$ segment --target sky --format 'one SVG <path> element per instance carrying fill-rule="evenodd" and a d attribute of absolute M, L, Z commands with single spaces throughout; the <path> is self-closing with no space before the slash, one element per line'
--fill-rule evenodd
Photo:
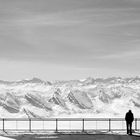
<path fill-rule="evenodd" d="M 5 80 L 16 80 L 35 77 L 38 77 L 45 80 L 59 80 L 82 79 L 88 77 L 107 77 L 118 76 L 127 77 L 140 75 L 140 0 L 0 0 L 0 79 Z"/>

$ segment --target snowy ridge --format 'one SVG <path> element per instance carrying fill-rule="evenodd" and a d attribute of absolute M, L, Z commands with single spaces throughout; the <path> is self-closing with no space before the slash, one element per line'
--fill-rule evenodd
<path fill-rule="evenodd" d="M 27 93 L 25 96 L 25 97 L 28 101 L 28 102 L 34 106 L 38 107 L 39 108 L 43 108 L 47 110 L 51 110 L 49 111 L 53 110 L 51 109 L 51 105 L 46 101 L 45 103 L 44 99 L 39 95 L 37 94 L 33 95 L 35 94 L 31 94 Z"/>
<path fill-rule="evenodd" d="M 101 116 L 112 117 L 123 117 L 125 112 L 129 109 L 132 109 L 136 117 L 140 117 L 140 114 L 137 112 L 140 112 L 140 77 L 129 78 L 125 78 L 115 77 L 105 79 L 99 78 L 95 79 L 90 77 L 89 78 L 81 80 L 62 81 L 52 82 L 46 82 L 41 80 L 37 78 L 34 78 L 30 80 L 25 80 L 13 82 L 0 81 L 0 110 L 1 112 L 0 117 L 21 117 L 36 118 L 51 117 L 80 116 L 80 115 L 88 117 L 88 116 L 97 117 Z"/>
<path fill-rule="evenodd" d="M 91 109 L 93 107 L 92 102 L 88 96 L 87 93 L 79 91 L 80 90 L 75 90 L 77 91 L 71 92 L 69 93 L 68 97 L 71 103 L 72 101 L 73 104 L 77 104 L 76 105 L 80 107 L 78 108 L 85 109 Z"/>
<path fill-rule="evenodd" d="M 65 108 L 66 108 L 66 104 L 63 98 L 62 98 L 60 89 L 56 89 L 58 90 L 54 92 L 53 96 L 49 101 L 49 102 L 53 102 L 53 103 L 61 106 Z"/>

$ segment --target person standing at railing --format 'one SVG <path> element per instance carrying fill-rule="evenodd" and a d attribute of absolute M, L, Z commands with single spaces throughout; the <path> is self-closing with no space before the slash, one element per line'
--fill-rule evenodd
<path fill-rule="evenodd" d="M 132 123 L 134 119 L 134 116 L 131 110 L 130 110 L 126 113 L 125 117 L 127 130 L 127 134 L 133 135 L 132 134 Z"/>

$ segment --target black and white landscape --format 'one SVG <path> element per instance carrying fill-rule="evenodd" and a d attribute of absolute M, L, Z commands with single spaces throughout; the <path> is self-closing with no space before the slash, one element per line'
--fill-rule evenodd
<path fill-rule="evenodd" d="M 102 140 L 115 139 L 113 140 L 124 139 L 135 140 L 139 139 L 140 121 L 140 0 L 0 0 L 0 131 L 0 139 L 11 140 L 39 140 L 37 139 L 48 140 L 56 139 L 65 140 L 72 140 L 79 139 L 84 140 L 97 139 Z M 126 134 L 125 129 L 126 128 L 125 115 L 128 110 L 132 110 L 135 119 L 132 125 L 133 133 L 136 137 L 132 137 Z M 83 134 L 69 135 L 54 133 L 60 130 L 68 131 L 77 130 Z M 113 130 L 122 131 L 114 134 Z M 16 131 L 17 133 L 8 133 L 11 131 Z M 23 131 L 23 135 L 19 134 L 19 131 Z M 2 137 L 3 136 L 11 137 L 10 139 Z M 56 131 L 50 134 L 50 130 Z M 26 130 L 29 135 L 25 135 Z M 89 133 L 94 135 L 85 135 Z M 104 130 L 107 132 L 100 132 Z M 132 113 L 131 117 L 133 121 Z"/>

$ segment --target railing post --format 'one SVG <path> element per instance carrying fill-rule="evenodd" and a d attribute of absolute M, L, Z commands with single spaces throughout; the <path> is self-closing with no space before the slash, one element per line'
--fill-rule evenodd
<path fill-rule="evenodd" d="M 56 119 L 56 133 L 58 130 L 58 119 Z"/>
<path fill-rule="evenodd" d="M 84 119 L 82 119 L 82 132 L 84 132 Z"/>
<path fill-rule="evenodd" d="M 17 119 L 16 121 L 16 132 L 17 130 Z"/>
<path fill-rule="evenodd" d="M 29 119 L 29 132 L 31 132 L 31 119 Z"/>
<path fill-rule="evenodd" d="M 44 129 L 44 119 L 43 121 L 43 131 Z"/>
<path fill-rule="evenodd" d="M 5 130 L 5 126 L 4 128 L 5 123 L 4 122 L 4 118 L 2 119 L 3 121 L 3 133 Z"/>
<path fill-rule="evenodd" d="M 135 118 L 135 131 L 137 131 L 137 118 Z"/>
<path fill-rule="evenodd" d="M 111 131 L 111 119 L 109 119 L 109 131 Z"/>

